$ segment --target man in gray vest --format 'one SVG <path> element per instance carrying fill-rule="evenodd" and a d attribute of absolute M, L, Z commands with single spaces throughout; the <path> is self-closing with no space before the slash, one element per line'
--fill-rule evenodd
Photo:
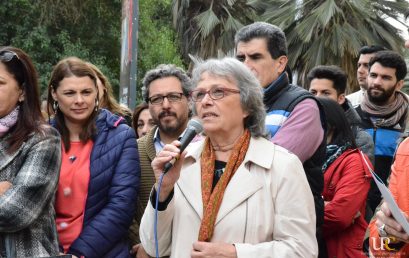
<path fill-rule="evenodd" d="M 282 30 L 276 26 L 262 22 L 256 22 L 240 29 L 235 36 L 236 58 L 244 63 L 255 74 L 264 90 L 264 103 L 267 109 L 266 126 L 272 137 L 271 141 L 285 148 L 297 155 L 303 164 L 306 175 L 311 188 L 315 203 L 317 221 L 317 238 L 320 239 L 320 231 L 324 214 L 324 203 L 321 195 L 323 188 L 323 177 L 321 168 L 325 158 L 325 134 L 324 129 L 325 123 L 320 106 L 312 94 L 302 88 L 289 83 L 289 79 L 285 71 L 288 59 L 286 38 Z M 326 252 L 319 250 L 322 254 Z"/>

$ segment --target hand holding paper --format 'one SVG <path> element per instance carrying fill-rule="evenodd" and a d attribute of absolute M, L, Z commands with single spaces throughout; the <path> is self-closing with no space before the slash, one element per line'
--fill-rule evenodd
<path fill-rule="evenodd" d="M 384 199 L 384 203 L 382 204 L 381 209 L 376 215 L 377 217 L 377 221 L 376 223 L 378 228 L 385 224 L 386 226 L 388 235 L 394 236 L 398 238 L 399 240 L 407 242 L 409 241 L 409 224 L 408 220 L 396 203 L 394 198 L 389 190 L 384 183 L 376 174 L 371 168 L 368 164 L 366 164 L 368 167 L 376 184 L 382 195 Z M 365 159 L 362 160 L 366 163 Z"/>
<path fill-rule="evenodd" d="M 387 202 L 384 202 L 381 206 L 381 210 L 379 210 L 376 214 L 376 225 L 378 228 L 385 224 L 385 225 L 384 229 L 388 232 L 386 232 L 389 237 L 393 237 L 395 238 L 395 242 L 398 241 L 402 241 L 408 243 L 409 241 L 409 235 L 405 232 L 403 227 L 392 215 L 391 211 L 388 206 Z M 407 221 L 407 218 L 404 219 Z"/>
<path fill-rule="evenodd" d="M 386 208 L 387 209 L 391 211 L 390 212 L 397 223 L 399 223 L 408 236 L 409 234 L 409 224 L 405 216 L 400 209 L 396 203 L 392 195 L 389 190 L 377 175 L 371 171 L 372 174 L 376 184 L 378 187 L 387 205 L 388 206 L 384 207 L 384 211 L 387 212 Z"/>

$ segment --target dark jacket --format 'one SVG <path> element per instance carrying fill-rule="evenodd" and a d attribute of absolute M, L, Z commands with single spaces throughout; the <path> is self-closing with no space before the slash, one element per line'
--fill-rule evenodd
<path fill-rule="evenodd" d="M 363 151 L 367 155 L 370 160 L 373 165 L 374 163 L 374 144 L 371 135 L 365 131 L 362 127 L 362 122 L 360 117 L 356 110 L 352 106 L 352 105 L 348 99 L 346 99 L 342 106 L 345 112 L 346 117 L 350 125 L 354 135 L 357 147 Z"/>
<path fill-rule="evenodd" d="M 268 112 L 275 111 L 279 111 L 287 117 L 289 117 L 297 104 L 308 98 L 316 100 L 313 95 L 301 87 L 289 84 L 287 76 L 282 75 L 270 86 L 268 90 L 264 92 L 264 103 Z M 326 147 L 325 136 L 320 145 L 311 158 L 305 161 L 303 165 L 314 199 L 317 219 L 317 227 L 319 227 L 323 224 L 324 212 L 324 202 L 322 198 L 323 182 L 322 166 L 325 160 L 326 154 Z M 325 128 L 324 113 L 320 104 L 317 100 L 316 103 L 320 109 L 321 117 L 321 123 L 324 129 Z M 268 128 L 275 133 L 281 128 L 279 126 L 276 128 Z"/>
<path fill-rule="evenodd" d="M 79 257 L 82 255 L 88 258 L 93 258 L 110 257 L 114 258 L 130 257 L 127 236 L 128 229 L 131 224 L 135 209 L 135 204 L 139 188 L 140 178 L 139 156 L 138 155 L 135 132 L 131 127 L 127 126 L 124 120 L 106 110 L 101 109 L 96 122 L 97 130 L 91 155 L 90 166 L 90 178 L 84 216 L 84 223 L 83 228 L 78 238 L 73 242 L 67 253 L 73 254 Z"/>
<path fill-rule="evenodd" d="M 362 121 L 362 126 L 366 132 L 370 134 L 374 143 L 374 163 L 375 173 L 386 183 L 389 176 L 394 154 L 397 147 L 397 143 L 405 128 L 406 114 L 403 114 L 398 123 L 390 127 L 377 127 L 372 121 L 370 115 L 362 110 L 359 105 L 356 110 Z M 368 195 L 368 202 L 373 212 L 381 201 L 381 194 L 373 181 L 371 184 L 371 188 Z"/>

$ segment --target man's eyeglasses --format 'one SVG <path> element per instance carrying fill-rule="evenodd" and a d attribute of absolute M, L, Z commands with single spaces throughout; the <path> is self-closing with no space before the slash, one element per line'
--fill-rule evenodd
<path fill-rule="evenodd" d="M 166 97 L 168 101 L 173 103 L 174 102 L 180 102 L 184 94 L 182 93 L 175 92 L 171 92 L 166 95 L 155 95 L 151 97 L 148 98 L 148 101 L 153 105 L 161 105 L 163 102 Z"/>
<path fill-rule="evenodd" d="M 12 60 L 15 56 L 19 61 L 19 56 L 14 52 L 9 50 L 5 50 L 0 52 L 0 60 L 5 61 L 3 62 L 8 62 Z"/>
<path fill-rule="evenodd" d="M 211 89 L 206 91 L 207 90 L 193 90 L 190 95 L 192 101 L 197 102 L 199 102 L 203 100 L 206 94 L 209 94 L 210 98 L 214 100 L 217 100 L 222 98 L 229 94 L 228 93 L 236 94 L 241 92 L 239 90 L 221 87 L 215 87 Z"/>

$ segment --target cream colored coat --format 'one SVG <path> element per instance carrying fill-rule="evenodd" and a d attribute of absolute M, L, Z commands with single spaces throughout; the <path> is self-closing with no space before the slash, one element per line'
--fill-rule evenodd
<path fill-rule="evenodd" d="M 211 242 L 223 242 L 235 244 L 238 257 L 252 258 L 257 257 L 316 257 L 318 252 L 315 234 L 315 213 L 313 197 L 301 163 L 296 156 L 284 149 L 262 138 L 252 138 L 245 159 L 232 178 L 227 187 L 217 217 L 213 236 Z M 174 196 L 165 211 L 158 211 L 158 236 L 160 256 L 169 255 L 176 258 L 190 257 L 192 245 L 197 239 L 203 212 L 201 188 L 200 157 L 203 146 L 203 141 L 190 145 L 180 176 L 174 188 Z M 155 245 L 153 228 L 154 222 L 154 208 L 148 204 L 143 216 L 140 229 L 141 242 L 148 254 L 155 256 Z"/>

